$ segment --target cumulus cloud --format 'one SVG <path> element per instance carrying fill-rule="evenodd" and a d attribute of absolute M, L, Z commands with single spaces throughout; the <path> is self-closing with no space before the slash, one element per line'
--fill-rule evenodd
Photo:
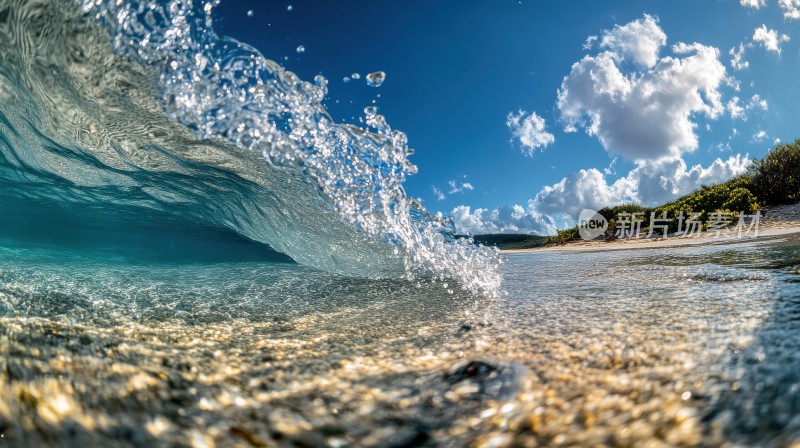
<path fill-rule="evenodd" d="M 553 219 L 530 208 L 527 210 L 518 204 L 511 207 L 504 207 L 492 210 L 477 208 L 473 212 L 469 206 L 458 206 L 452 210 L 452 218 L 458 232 L 464 234 L 513 233 L 524 233 L 544 235 L 555 234 L 556 228 Z"/>
<path fill-rule="evenodd" d="M 740 0 L 740 4 L 743 6 L 749 7 L 754 9 L 758 9 L 766 5 L 766 0 Z"/>
<path fill-rule="evenodd" d="M 737 96 L 723 103 L 720 89 L 725 86 L 738 86 L 737 80 L 727 76 L 718 49 L 697 43 L 678 43 L 670 47 L 671 55 L 662 55 L 668 39 L 655 18 L 646 14 L 643 18 L 590 37 L 586 42 L 585 49 L 595 51 L 574 64 L 559 88 L 557 105 L 564 130 L 570 133 L 582 129 L 599 140 L 607 151 L 618 154 L 634 162 L 636 166 L 624 176 L 616 177 L 615 158 L 607 169 L 594 168 L 577 171 L 554 184 L 543 187 L 528 203 L 527 208 L 519 205 L 492 210 L 460 206 L 453 209 L 453 219 L 459 230 L 475 234 L 505 232 L 554 233 L 556 218 L 574 221 L 583 208 L 598 209 L 626 202 L 636 202 L 650 206 L 660 204 L 689 193 L 704 185 L 719 183 L 745 172 L 751 163 L 748 155 L 734 155 L 725 160 L 718 158 L 710 164 L 689 166 L 683 158 L 684 154 L 695 150 L 699 145 L 696 133 L 698 116 L 716 119 L 727 111 L 733 118 L 746 120 L 746 110 L 766 108 L 766 102 L 756 95 L 746 103 Z M 536 136 L 546 131 L 544 120 L 534 113 L 528 116 L 523 111 L 510 115 L 508 124 L 515 136 L 531 151 L 552 143 L 552 136 L 543 140 Z M 749 65 L 743 58 L 747 46 L 741 44 L 730 50 L 731 64 L 737 70 Z M 730 149 L 730 144 L 719 147 Z M 764 6 L 760 0 L 755 5 Z"/>
<path fill-rule="evenodd" d="M 608 167 L 603 170 L 604 174 L 608 175 L 615 174 L 616 174 L 616 171 L 615 166 L 618 160 L 619 159 L 615 157 L 611 162 Z"/>
<path fill-rule="evenodd" d="M 730 141 L 722 143 L 718 143 L 711 148 L 715 149 L 720 152 L 728 152 L 733 150 L 731 146 Z"/>
<path fill-rule="evenodd" d="M 760 143 L 768 139 L 768 135 L 764 130 L 760 130 L 755 134 L 753 135 L 752 140 L 754 142 Z"/>
<path fill-rule="evenodd" d="M 448 182 L 449 188 L 450 186 L 449 194 L 463 193 L 466 191 L 471 191 L 475 189 L 472 184 L 468 182 L 463 182 L 459 183 L 459 182 L 455 180 L 451 180 Z"/>
<path fill-rule="evenodd" d="M 529 115 L 524 111 L 520 110 L 516 114 L 512 113 L 508 114 L 506 123 L 515 139 L 519 142 L 526 154 L 530 156 L 539 148 L 543 149 L 555 142 L 554 134 L 547 132 L 545 120 L 534 112 Z"/>
<path fill-rule="evenodd" d="M 747 117 L 745 113 L 745 108 L 739 105 L 740 98 L 734 96 L 727 104 L 727 108 L 730 114 L 731 118 L 738 119 L 747 120 Z"/>
<path fill-rule="evenodd" d="M 788 19 L 800 19 L 800 0 L 778 0 L 778 4 L 784 13 L 784 17 Z"/>
<path fill-rule="evenodd" d="M 740 119 L 747 122 L 748 117 L 746 112 L 754 110 L 768 111 L 768 102 L 762 98 L 757 94 L 752 96 L 749 102 L 743 106 L 740 103 L 740 98 L 735 96 L 733 97 L 727 102 L 726 107 L 732 119 Z"/>
<path fill-rule="evenodd" d="M 583 46 L 584 51 L 585 50 L 590 50 L 598 39 L 598 36 L 594 35 L 590 35 L 586 40 Z"/>
<path fill-rule="evenodd" d="M 689 167 L 684 160 L 680 159 L 637 167 L 628 176 L 628 180 L 638 185 L 636 199 L 646 205 L 657 205 L 675 199 L 680 196 L 690 193 L 703 185 L 711 185 L 726 181 L 745 172 L 751 163 L 751 159 L 746 155 L 737 154 L 725 160 L 718 158 L 707 167 L 696 165 Z"/>
<path fill-rule="evenodd" d="M 768 51 L 780 54 L 781 50 L 780 45 L 785 42 L 790 40 L 789 36 L 785 34 L 780 35 L 776 30 L 768 29 L 765 24 L 755 30 L 752 38 L 754 42 L 758 42 Z"/>
<path fill-rule="evenodd" d="M 645 67 L 652 67 L 656 65 L 661 47 L 665 45 L 667 37 L 658 24 L 658 20 L 646 14 L 643 19 L 631 22 L 623 26 L 617 25 L 611 30 L 604 31 L 599 47 L 608 49 L 610 54 L 618 61 L 628 60 Z"/>
<path fill-rule="evenodd" d="M 460 231 L 474 234 L 487 233 L 527 233 L 552 234 L 555 230 L 555 218 L 562 218 L 573 222 L 583 208 L 598 209 L 627 202 L 634 202 L 649 206 L 659 205 L 690 193 L 703 185 L 711 185 L 723 182 L 746 172 L 752 160 L 746 155 L 736 154 L 725 160 L 718 158 L 708 166 L 696 165 L 690 166 L 682 159 L 666 160 L 640 163 L 624 177 L 609 182 L 607 174 L 597 169 L 580 170 L 551 185 L 543 187 L 528 203 L 527 211 L 519 205 L 493 210 L 477 209 L 472 212 L 468 206 L 460 206 L 453 210 L 454 221 Z"/>
<path fill-rule="evenodd" d="M 703 185 L 709 185 L 723 182 L 746 171 L 751 161 L 748 156 L 736 155 L 725 160 L 717 159 L 707 167 L 699 165 L 689 167 L 683 159 L 668 160 L 649 163 L 641 163 L 626 176 L 609 183 L 604 174 L 597 169 L 581 170 L 563 179 L 558 183 L 542 188 L 532 201 L 531 208 L 548 215 L 575 218 L 583 208 L 598 209 L 627 202 L 635 202 L 650 206 L 661 204 L 691 192 Z"/>
<path fill-rule="evenodd" d="M 747 110 L 759 109 L 764 111 L 768 111 L 768 105 L 767 101 L 761 98 L 760 95 L 756 94 L 757 95 L 753 95 L 749 103 L 746 107 Z"/>
<path fill-rule="evenodd" d="M 439 188 L 435 186 L 432 186 L 432 190 L 437 200 L 441 201 L 446 199 L 446 195 Z"/>
<path fill-rule="evenodd" d="M 729 53 L 732 57 L 730 63 L 732 68 L 736 70 L 741 70 L 749 67 L 749 62 L 744 59 L 744 54 L 747 48 L 744 44 L 740 43 L 737 51 L 736 47 L 730 49 Z"/>
<path fill-rule="evenodd" d="M 635 186 L 624 177 L 609 185 L 604 174 L 598 170 L 593 168 L 586 170 L 581 170 L 572 174 L 555 184 L 543 187 L 533 200 L 536 210 L 551 216 L 556 216 L 560 215 L 574 218 L 583 208 L 591 208 L 596 210 L 607 206 L 633 200 L 635 196 Z"/>
<path fill-rule="evenodd" d="M 719 51 L 715 48 L 698 44 L 678 43 L 671 48 L 674 55 L 659 58 L 660 49 L 666 44 L 666 37 L 655 18 L 645 14 L 644 18 L 605 32 L 599 47 L 607 49 L 595 55 L 588 55 L 573 65 L 570 74 L 564 78 L 558 93 L 558 107 L 566 132 L 584 128 L 589 135 L 596 136 L 606 149 L 634 161 L 668 159 L 677 159 L 683 152 L 692 151 L 698 147 L 694 118 L 700 114 L 715 119 L 725 111 L 719 89 L 726 77 L 726 70 L 719 60 Z M 634 64 L 623 64 L 625 60 Z"/>

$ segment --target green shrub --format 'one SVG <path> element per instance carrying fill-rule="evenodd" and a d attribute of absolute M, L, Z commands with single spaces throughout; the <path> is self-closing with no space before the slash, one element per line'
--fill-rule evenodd
<path fill-rule="evenodd" d="M 677 230 L 678 222 L 676 218 L 683 213 L 684 219 L 688 218 L 690 213 L 701 213 L 699 218 L 703 223 L 703 229 L 707 227 L 710 215 L 717 211 L 731 212 L 731 216 L 735 219 L 739 213 L 752 214 L 764 205 L 794 204 L 800 202 L 800 139 L 793 143 L 780 145 L 774 149 L 763 159 L 754 162 L 748 173 L 717 185 L 703 186 L 694 192 L 655 208 L 649 208 L 633 203 L 629 203 L 601 209 L 598 213 L 609 221 L 609 231 L 613 232 L 617 226 L 615 219 L 622 213 L 642 213 L 642 231 L 646 232 L 648 226 L 651 212 L 655 212 L 658 220 L 666 212 L 671 232 Z M 545 244 L 562 244 L 579 238 L 578 227 L 560 231 L 556 235 L 547 239 Z"/>
<path fill-rule="evenodd" d="M 569 242 L 578 240 L 580 237 L 578 226 L 564 230 L 557 231 L 557 235 L 549 237 L 544 241 L 544 245 L 550 245 L 555 244 L 560 245 Z"/>
<path fill-rule="evenodd" d="M 609 221 L 616 218 L 621 213 L 644 213 L 644 216 L 649 216 L 650 209 L 635 203 L 623 203 L 623 204 L 611 207 L 606 207 L 598 211 L 598 213 Z"/>
<path fill-rule="evenodd" d="M 753 214 L 758 208 L 758 204 L 756 198 L 748 189 L 740 187 L 732 190 L 727 201 L 722 205 L 722 209 L 734 212 L 742 212 L 746 214 Z"/>
<path fill-rule="evenodd" d="M 698 190 L 669 203 L 656 208 L 656 212 L 660 217 L 663 212 L 667 212 L 669 218 L 676 218 L 682 211 L 686 218 L 690 212 L 697 212 L 701 213 L 700 219 L 704 222 L 708 220 L 709 214 L 718 211 L 724 211 L 753 213 L 760 207 L 760 202 L 752 191 L 752 179 L 750 175 L 742 175 L 727 182 L 711 186 L 703 186 Z M 671 222 L 670 231 L 676 230 L 678 222 Z"/>
<path fill-rule="evenodd" d="M 787 204 L 792 204 L 800 202 L 800 139 L 792 143 L 780 145 L 770 152 L 764 159 L 755 162 L 752 177 L 752 185 L 754 192 L 761 202 L 768 205 Z"/>

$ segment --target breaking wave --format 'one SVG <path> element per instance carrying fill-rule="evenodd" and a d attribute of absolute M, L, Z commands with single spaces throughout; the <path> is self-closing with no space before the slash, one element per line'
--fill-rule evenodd
<path fill-rule="evenodd" d="M 246 44 L 214 34 L 212 14 L 217 1 L 180 0 L 165 2 L 82 0 L 0 0 L 0 184 L 6 200 L 34 204 L 44 200 L 68 205 L 76 210 L 99 210 L 137 220 L 161 220 L 164 226 L 189 221 L 225 228 L 272 247 L 304 265 L 349 276 L 451 281 L 473 292 L 494 295 L 500 288 L 497 251 L 454 238 L 452 228 L 406 196 L 403 186 L 406 177 L 416 172 L 405 134 L 392 128 L 374 108 L 365 108 L 366 128 L 335 123 L 321 104 L 327 93 L 325 77 L 305 82 Z"/>

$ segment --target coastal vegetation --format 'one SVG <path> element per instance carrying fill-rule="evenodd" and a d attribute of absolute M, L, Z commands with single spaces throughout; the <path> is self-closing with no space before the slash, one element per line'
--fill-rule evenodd
<path fill-rule="evenodd" d="M 655 207 L 647 207 L 630 203 L 602 209 L 597 212 L 609 221 L 609 229 L 606 233 L 607 238 L 613 239 L 617 224 L 616 219 L 622 214 L 640 213 L 644 219 L 642 230 L 647 232 L 651 213 L 655 213 L 657 218 L 666 215 L 670 233 L 676 231 L 680 223 L 678 217 L 688 217 L 690 213 L 700 213 L 699 218 L 705 230 L 714 214 L 727 214 L 735 224 L 740 213 L 753 214 L 763 207 L 787 204 L 794 204 L 800 202 L 800 139 L 794 142 L 778 145 L 762 159 L 754 160 L 747 173 L 720 184 L 702 187 L 696 191 L 665 204 Z M 580 238 L 577 226 L 567 229 L 558 231 L 557 234 L 544 240 L 544 245 L 560 245 Z"/>
<path fill-rule="evenodd" d="M 646 233 L 649 229 L 651 212 L 658 217 L 666 216 L 669 233 L 677 231 L 680 224 L 679 217 L 688 218 L 691 213 L 699 213 L 698 219 L 702 224 L 702 229 L 706 230 L 714 214 L 726 214 L 732 223 L 736 223 L 741 213 L 752 215 L 764 207 L 800 203 L 800 138 L 794 142 L 778 145 L 762 159 L 753 161 L 748 172 L 723 183 L 709 186 L 701 186 L 698 190 L 665 204 L 654 207 L 647 207 L 634 203 L 626 203 L 601 209 L 597 212 L 606 219 L 609 224 L 605 239 L 615 239 L 619 214 L 637 214 L 643 218 L 641 230 Z M 560 245 L 580 239 L 578 226 L 558 231 L 556 235 L 545 237 L 532 235 L 514 234 L 473 235 L 473 243 L 497 247 L 501 249 L 522 249 L 550 245 Z"/>
<path fill-rule="evenodd" d="M 525 249 L 536 247 L 543 246 L 548 237 L 528 234 L 486 234 L 484 235 L 474 235 L 472 238 L 475 244 L 481 244 L 485 246 L 494 246 L 502 250 Z"/>

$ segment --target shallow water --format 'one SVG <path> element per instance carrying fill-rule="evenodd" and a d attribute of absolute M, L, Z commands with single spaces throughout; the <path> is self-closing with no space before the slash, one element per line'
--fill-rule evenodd
<path fill-rule="evenodd" d="M 737 444 L 785 446 L 800 439 L 798 369 L 800 238 L 794 237 L 698 247 L 588 253 L 544 252 L 512 256 L 504 271 L 508 295 L 492 300 L 444 292 L 442 287 L 403 281 L 356 280 L 323 273 L 288 262 L 225 260 L 155 262 L 142 258 L 67 252 L 49 247 L 5 245 L 0 270 L 0 308 L 2 315 L 1 443 L 17 446 L 135 445 L 246 446 L 294 445 L 373 446 L 532 445 Z"/>

